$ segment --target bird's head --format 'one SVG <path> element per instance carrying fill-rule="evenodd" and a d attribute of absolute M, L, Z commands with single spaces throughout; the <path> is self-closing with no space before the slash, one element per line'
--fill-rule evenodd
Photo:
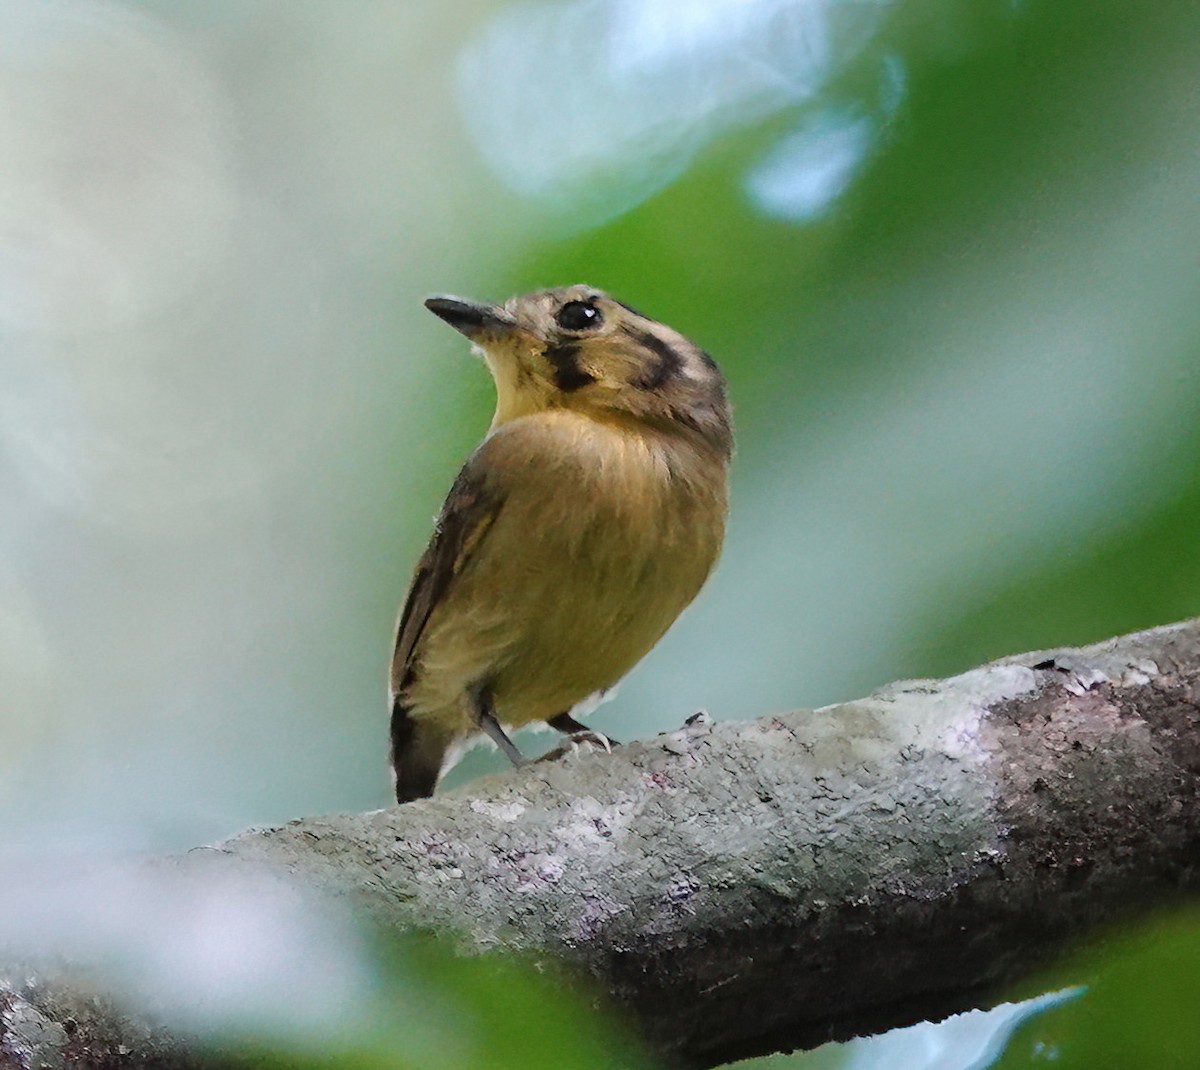
<path fill-rule="evenodd" d="M 426 307 L 470 339 L 485 358 L 496 382 L 498 401 L 494 426 L 547 409 L 568 408 L 601 420 L 637 423 L 698 439 L 727 457 L 732 449 L 731 422 L 724 377 L 710 356 L 681 334 L 590 286 L 578 285 L 529 293 L 497 306 L 444 296 L 427 299 Z"/>

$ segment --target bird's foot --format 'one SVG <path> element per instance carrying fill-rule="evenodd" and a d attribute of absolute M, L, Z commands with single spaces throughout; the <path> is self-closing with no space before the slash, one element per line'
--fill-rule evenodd
<path fill-rule="evenodd" d="M 537 761 L 553 761 L 558 760 L 566 756 L 578 754 L 582 749 L 593 750 L 602 750 L 609 754 L 618 743 L 601 733 L 589 729 L 571 733 L 562 742 L 540 757 Z"/>

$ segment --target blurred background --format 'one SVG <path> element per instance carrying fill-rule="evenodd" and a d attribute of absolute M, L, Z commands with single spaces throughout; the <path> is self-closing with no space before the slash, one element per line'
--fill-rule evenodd
<path fill-rule="evenodd" d="M 395 613 L 448 483 L 491 419 L 492 385 L 461 339 L 420 307 L 433 291 L 497 300 L 525 290 L 585 280 L 691 335 L 720 361 L 730 379 L 739 435 L 732 526 L 722 566 L 699 601 L 592 721 L 620 740 L 674 728 L 699 707 L 729 719 L 848 699 L 896 677 L 942 675 L 1018 650 L 1086 642 L 1200 613 L 1200 90 L 1197 4 L 1018 0 L 490 0 L 378 2 L 3 0 L 0 18 L 0 850 L 7 856 L 118 848 L 174 849 L 300 815 L 387 805 L 385 680 Z M 478 751 L 454 775 L 453 784 L 504 762 Z"/>

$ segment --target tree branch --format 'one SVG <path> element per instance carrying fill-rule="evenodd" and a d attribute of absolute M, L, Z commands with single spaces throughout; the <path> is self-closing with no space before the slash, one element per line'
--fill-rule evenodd
<path fill-rule="evenodd" d="M 458 930 L 469 946 L 516 948 L 573 960 L 597 978 L 630 1013 L 653 1049 L 667 1059 L 699 1067 L 871 1033 L 980 1006 L 1093 927 L 1143 912 L 1200 882 L 1200 625 L 1197 620 L 1116 639 L 1090 648 L 1020 655 L 944 681 L 901 681 L 859 701 L 746 722 L 700 723 L 602 755 L 585 755 L 481 780 L 447 796 L 373 813 L 298 821 L 276 829 L 247 832 L 212 849 L 173 860 L 185 872 L 218 851 L 227 864 L 270 862 L 324 891 L 350 897 L 389 927 Z"/>

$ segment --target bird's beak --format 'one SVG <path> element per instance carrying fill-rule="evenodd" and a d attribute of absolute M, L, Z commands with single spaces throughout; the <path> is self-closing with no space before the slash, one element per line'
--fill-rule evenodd
<path fill-rule="evenodd" d="M 425 307 L 471 340 L 478 342 L 489 336 L 493 337 L 510 332 L 518 326 L 513 317 L 497 306 L 473 302 L 450 296 L 435 296 L 425 300 Z"/>

